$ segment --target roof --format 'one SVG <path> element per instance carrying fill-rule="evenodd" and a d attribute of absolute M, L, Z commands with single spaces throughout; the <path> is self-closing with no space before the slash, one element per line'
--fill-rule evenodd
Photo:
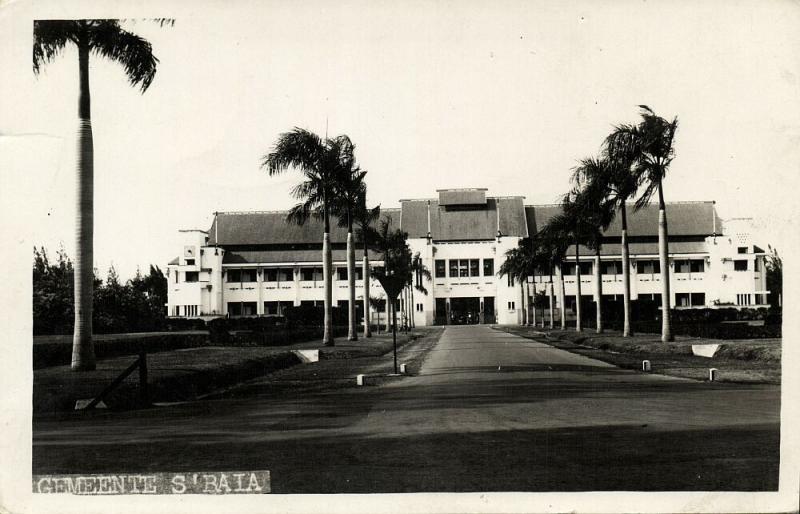
<path fill-rule="evenodd" d="M 321 244 L 324 226 L 323 221 L 312 217 L 302 225 L 286 222 L 287 211 L 262 211 L 260 212 L 221 212 L 216 215 L 209 232 L 208 245 L 256 245 L 273 244 L 277 242 L 297 244 Z M 334 218 L 331 222 L 331 233 L 330 237 L 332 243 L 346 243 L 347 233 L 346 228 L 338 227 Z M 381 216 L 385 218 L 390 216 L 394 218 L 399 217 L 400 209 L 381 209 Z"/>
<path fill-rule="evenodd" d="M 722 234 L 722 222 L 715 210 L 714 202 L 667 202 L 666 209 L 669 236 L 707 236 L 715 234 Z M 627 206 L 628 230 L 628 236 L 653 236 L 658 234 L 658 204 L 650 204 L 635 212 L 632 205 Z M 525 206 L 526 216 L 531 233 L 537 232 L 543 228 L 550 219 L 561 212 L 561 205 Z M 621 216 L 617 215 L 603 235 L 607 237 L 619 237 L 621 233 Z"/>
<path fill-rule="evenodd" d="M 258 264 L 281 263 L 318 263 L 322 262 L 322 255 L 319 249 L 314 250 L 304 249 L 302 250 L 228 250 L 223 257 L 223 264 Z M 346 250 L 342 249 L 332 249 L 332 258 L 333 262 L 346 262 Z M 381 260 L 381 256 L 370 250 L 368 258 L 372 261 L 376 261 Z M 363 255 L 363 249 L 360 251 L 356 251 L 356 262 L 361 262 Z"/>
<path fill-rule="evenodd" d="M 401 228 L 408 233 L 410 238 L 426 238 L 428 231 L 428 204 L 430 204 L 430 230 L 433 240 L 442 241 L 489 240 L 495 238 L 499 227 L 500 233 L 507 236 L 528 237 L 528 232 L 522 196 L 506 198 L 487 198 L 484 206 L 472 205 L 467 209 L 453 209 L 451 205 L 440 205 L 438 200 L 407 200 L 401 202 Z"/>

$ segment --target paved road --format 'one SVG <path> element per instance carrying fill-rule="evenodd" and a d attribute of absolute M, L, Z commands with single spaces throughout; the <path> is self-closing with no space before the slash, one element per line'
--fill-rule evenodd
<path fill-rule="evenodd" d="M 484 326 L 448 327 L 418 374 L 383 386 L 347 389 L 299 397 L 272 398 L 257 394 L 237 400 L 209 401 L 137 413 L 105 414 L 90 419 L 38 422 L 34 427 L 34 471 L 39 472 L 271 469 L 274 492 L 345 492 L 619 490 L 746 490 L 778 488 L 779 387 L 712 384 L 629 371 Z"/>

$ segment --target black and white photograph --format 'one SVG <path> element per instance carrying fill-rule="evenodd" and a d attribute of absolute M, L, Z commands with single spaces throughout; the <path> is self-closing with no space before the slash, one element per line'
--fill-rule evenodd
<path fill-rule="evenodd" d="M 800 162 L 800 3 L 793 1 L 514 0 L 322 1 L 19 1 L 0 2 L 0 197 L 7 268 L 2 306 L 5 334 L 0 363 L 0 512 L 796 512 L 800 507 L 800 463 L 797 452 L 797 283 L 790 270 L 799 249 L 797 233 Z"/>

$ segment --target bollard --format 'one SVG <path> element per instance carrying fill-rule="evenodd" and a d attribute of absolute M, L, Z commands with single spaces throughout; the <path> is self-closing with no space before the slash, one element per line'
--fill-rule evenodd
<path fill-rule="evenodd" d="M 708 379 L 711 382 L 716 381 L 717 377 L 717 373 L 718 369 L 714 368 L 709 368 L 709 372 Z"/>
<path fill-rule="evenodd" d="M 401 364 L 400 367 L 400 374 L 406 374 L 407 372 L 406 364 Z"/>
<path fill-rule="evenodd" d="M 359 374 L 356 378 L 356 384 L 359 386 L 363 386 L 364 384 L 364 376 L 363 374 Z"/>
<path fill-rule="evenodd" d="M 643 360 L 642 363 L 642 371 L 645 372 L 650 372 L 651 370 L 651 362 L 648 360 Z"/>

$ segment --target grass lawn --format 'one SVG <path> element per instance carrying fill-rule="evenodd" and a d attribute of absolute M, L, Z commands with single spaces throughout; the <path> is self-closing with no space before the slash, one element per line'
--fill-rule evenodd
<path fill-rule="evenodd" d="M 721 382 L 781 384 L 781 340 L 720 340 L 682 337 L 678 336 L 673 343 L 662 343 L 658 334 L 639 334 L 624 339 L 619 331 L 607 331 L 603 334 L 596 334 L 593 329 L 586 329 L 580 333 L 570 330 L 563 331 L 521 326 L 500 326 L 496 328 L 524 337 L 542 340 L 555 347 L 610 363 L 623 368 L 641 370 L 643 360 L 651 360 L 652 372 L 667 375 L 707 381 L 709 368 L 718 368 L 717 380 Z M 693 355 L 692 345 L 720 344 L 719 348 L 712 358 Z"/>

